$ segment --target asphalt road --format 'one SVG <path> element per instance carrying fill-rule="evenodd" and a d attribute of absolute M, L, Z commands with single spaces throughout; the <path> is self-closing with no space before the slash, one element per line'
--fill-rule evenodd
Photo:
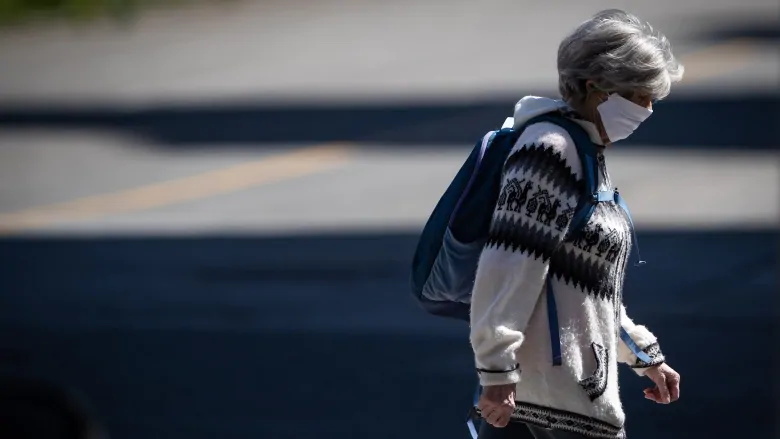
<path fill-rule="evenodd" d="M 0 376 L 49 380 L 77 391 L 115 439 L 236 438 L 302 439 L 312 437 L 467 438 L 464 418 L 474 382 L 465 326 L 422 314 L 408 295 L 408 270 L 417 232 L 473 142 L 508 116 L 514 101 L 525 93 L 550 94 L 552 49 L 563 31 L 603 4 L 596 2 L 526 4 L 522 14 L 487 13 L 485 2 L 448 2 L 453 18 L 445 20 L 440 2 L 377 3 L 332 0 L 286 8 L 277 2 L 257 2 L 221 12 L 198 10 L 180 18 L 164 13 L 119 33 L 103 27 L 74 34 L 61 28 L 0 35 L 0 288 Z M 780 217 L 780 180 L 776 51 L 768 50 L 777 38 L 766 18 L 778 13 L 775 1 L 692 0 L 687 2 L 625 3 L 667 32 L 680 47 L 691 79 L 631 139 L 608 155 L 613 175 L 632 206 L 647 267 L 630 271 L 625 295 L 630 314 L 658 334 L 671 364 L 683 374 L 682 400 L 670 407 L 655 406 L 641 397 L 644 381 L 623 368 L 621 382 L 630 438 L 773 437 L 777 409 L 774 346 L 777 281 L 777 224 Z M 519 31 L 532 33 L 539 45 L 521 43 L 533 65 L 512 57 L 503 69 L 473 70 L 484 57 L 496 58 Z M 494 0 L 492 9 L 505 11 L 510 2 Z M 0 385 L 0 426 L 5 402 Z"/>
<path fill-rule="evenodd" d="M 356 233 L 343 235 L 175 238 L 26 239 L 0 241 L 3 338 L 1 372 L 51 379 L 80 390 L 115 438 L 258 438 L 357 437 L 389 438 L 469 437 L 463 421 L 474 381 L 465 326 L 424 315 L 408 296 L 408 266 L 415 234 Z M 627 307 L 635 320 L 649 326 L 660 338 L 670 363 L 683 374 L 682 399 L 673 406 L 656 406 L 641 397 L 644 381 L 622 367 L 621 388 L 628 415 L 628 430 L 631 438 L 770 437 L 775 420 L 774 363 L 767 347 L 773 344 L 777 257 L 774 231 L 714 231 L 706 233 L 668 231 L 639 234 L 648 266 L 631 271 L 626 288 Z"/>

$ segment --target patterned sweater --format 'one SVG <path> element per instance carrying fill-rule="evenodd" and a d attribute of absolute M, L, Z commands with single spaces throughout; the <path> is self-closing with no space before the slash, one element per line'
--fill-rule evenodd
<path fill-rule="evenodd" d="M 482 386 L 517 383 L 516 409 L 512 419 L 544 427 L 579 433 L 592 438 L 623 438 L 625 417 L 619 397 L 617 361 L 626 363 L 642 376 L 647 367 L 663 362 L 664 358 L 652 333 L 629 318 L 622 303 L 622 289 L 632 238 L 627 217 L 614 202 L 599 203 L 591 219 L 577 239 L 563 241 L 584 185 L 582 167 L 573 141 L 566 131 L 556 125 L 544 122 L 529 126 L 519 138 L 504 166 L 501 194 L 494 212 L 489 239 L 481 255 L 472 296 L 470 338 Z M 530 118 L 553 109 L 558 109 L 584 127 L 596 144 L 602 143 L 594 124 L 575 118 L 562 102 L 527 96 L 517 103 L 514 124 L 518 126 Z M 545 278 L 552 275 L 552 285 L 557 303 L 563 365 L 553 366 L 547 316 Z M 622 325 L 639 347 L 652 358 L 652 364 L 641 363 L 620 338 L 619 331 Z M 599 190 L 612 189 L 604 156 L 601 150 L 598 156 L 600 167 Z"/>

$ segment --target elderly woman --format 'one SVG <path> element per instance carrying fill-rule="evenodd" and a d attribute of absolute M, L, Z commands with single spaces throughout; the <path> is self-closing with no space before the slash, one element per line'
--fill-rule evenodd
<path fill-rule="evenodd" d="M 569 239 L 566 233 L 582 192 L 583 167 L 570 133 L 556 124 L 542 121 L 525 127 L 508 158 L 502 176 L 504 191 L 515 190 L 512 203 L 498 201 L 489 239 L 481 255 L 472 294 L 470 338 L 483 391 L 476 408 L 484 421 L 478 434 L 480 439 L 562 438 L 623 438 L 625 417 L 619 396 L 617 362 L 627 363 L 638 375 L 649 377 L 655 385 L 645 390 L 645 398 L 665 405 L 679 398 L 679 375 L 666 364 L 655 336 L 646 328 L 631 321 L 622 302 L 623 280 L 632 245 L 632 230 L 627 216 L 613 201 L 599 203 L 585 226 L 589 239 Z M 537 115 L 558 111 L 584 128 L 597 148 L 599 191 L 613 188 L 603 155 L 612 143 L 625 139 L 652 113 L 652 103 L 669 95 L 671 84 L 680 80 L 684 69 L 674 58 L 668 40 L 641 19 L 620 10 L 607 10 L 584 22 L 561 42 L 558 53 L 559 83 L 563 101 L 529 96 L 517 102 L 513 121 L 516 128 Z M 550 359 L 551 331 L 548 325 L 545 283 L 549 275 L 555 296 L 561 349 L 560 365 Z M 549 205 L 560 206 L 554 223 L 528 214 L 541 195 Z M 630 336 L 629 342 L 620 337 L 621 329 Z"/>

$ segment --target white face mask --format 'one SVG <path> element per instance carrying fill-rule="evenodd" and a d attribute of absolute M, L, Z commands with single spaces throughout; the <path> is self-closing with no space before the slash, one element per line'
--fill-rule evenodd
<path fill-rule="evenodd" d="M 612 93 L 608 99 L 597 106 L 605 130 L 608 137 L 611 142 L 616 142 L 624 139 L 631 135 L 638 127 L 642 123 L 652 114 L 652 110 L 641 106 L 624 98 L 618 94 Z"/>

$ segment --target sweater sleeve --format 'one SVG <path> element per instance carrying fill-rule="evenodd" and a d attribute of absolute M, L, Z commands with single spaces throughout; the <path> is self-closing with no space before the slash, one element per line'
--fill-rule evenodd
<path fill-rule="evenodd" d="M 640 349 L 650 358 L 650 362 L 644 362 L 638 358 L 621 338 L 618 347 L 618 360 L 623 363 L 627 364 L 640 376 L 644 375 L 648 368 L 663 363 L 665 359 L 656 337 L 644 326 L 635 324 L 627 315 L 625 307 L 621 305 L 621 326 L 625 330 L 636 345 Z"/>
<path fill-rule="evenodd" d="M 481 385 L 486 386 L 520 382 L 520 366 L 517 362 L 516 352 L 523 342 L 525 329 L 542 292 L 552 253 L 563 240 L 581 192 L 580 164 L 575 147 L 568 134 L 557 132 L 548 124 L 538 124 L 526 129 L 509 155 L 503 169 L 501 191 L 494 211 L 488 240 L 481 254 L 472 293 L 470 324 L 470 340 Z"/>

